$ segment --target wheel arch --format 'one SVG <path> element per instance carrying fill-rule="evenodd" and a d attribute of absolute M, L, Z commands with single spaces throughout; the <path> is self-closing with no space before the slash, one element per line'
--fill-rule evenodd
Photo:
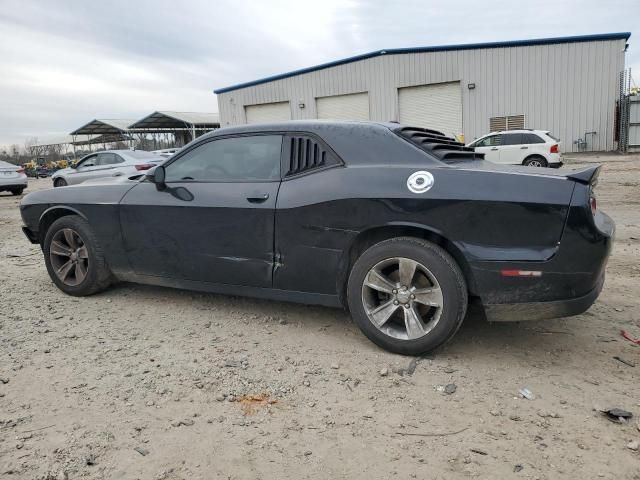
<path fill-rule="evenodd" d="M 439 246 L 452 256 L 462 271 L 470 295 L 476 291 L 474 278 L 469 265 L 461 250 L 441 233 L 425 225 L 401 222 L 394 222 L 388 224 L 372 227 L 359 233 L 343 253 L 340 263 L 337 281 L 337 290 L 342 304 L 346 306 L 346 292 L 349 273 L 356 260 L 366 249 L 375 244 L 391 238 L 407 236 L 424 239 Z"/>
<path fill-rule="evenodd" d="M 42 245 L 47 232 L 51 225 L 60 218 L 70 215 L 77 215 L 88 221 L 85 215 L 73 207 L 59 205 L 51 207 L 44 211 L 40 217 L 38 224 L 38 236 L 40 244 Z"/>

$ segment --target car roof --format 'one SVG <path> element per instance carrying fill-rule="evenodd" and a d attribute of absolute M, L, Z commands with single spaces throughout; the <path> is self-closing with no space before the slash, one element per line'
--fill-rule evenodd
<path fill-rule="evenodd" d="M 490 132 L 490 133 L 483 135 L 483 137 L 490 135 L 498 134 L 513 133 L 526 133 L 545 134 L 549 133 L 549 130 L 524 129 L 514 129 L 510 130 L 507 130 Z"/>
<path fill-rule="evenodd" d="M 343 120 L 291 120 L 289 121 L 250 124 L 224 127 L 207 134 L 203 137 L 210 136 L 216 136 L 240 133 L 252 133 L 273 131 L 284 132 L 293 132 L 306 131 L 310 132 L 319 131 L 325 131 L 328 129 L 370 129 L 383 128 L 388 129 L 400 127 L 398 123 L 392 122 L 359 121 Z"/>
<path fill-rule="evenodd" d="M 106 150 L 88 153 L 83 158 L 87 157 L 91 155 L 109 153 L 113 153 L 118 154 L 122 156 L 136 159 L 144 157 L 154 157 L 163 158 L 158 155 L 152 152 L 147 151 L 143 150 L 139 150 L 121 149 L 117 150 Z"/>

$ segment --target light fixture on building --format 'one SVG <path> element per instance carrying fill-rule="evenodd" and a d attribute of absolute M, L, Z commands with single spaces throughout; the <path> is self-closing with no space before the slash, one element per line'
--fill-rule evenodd
<path fill-rule="evenodd" d="M 468 87 L 469 90 L 475 89 L 476 88 L 476 84 L 474 83 L 468 83 L 467 87 Z"/>
<path fill-rule="evenodd" d="M 299 101 L 298 106 L 300 109 L 304 109 L 305 107 L 305 103 L 301 101 Z"/>

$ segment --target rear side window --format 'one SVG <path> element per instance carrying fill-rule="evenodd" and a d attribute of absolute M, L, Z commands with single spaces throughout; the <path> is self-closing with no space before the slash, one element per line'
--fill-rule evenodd
<path fill-rule="evenodd" d="M 531 133 L 525 133 L 527 134 L 522 134 L 523 138 L 522 144 L 534 144 L 545 143 L 545 140 L 543 139 L 539 136 L 535 134 Z"/>
<path fill-rule="evenodd" d="M 508 134 L 502 134 L 501 137 L 501 145 L 504 146 L 515 145 L 519 145 L 523 143 L 523 134 L 517 133 L 512 133 Z"/>
<path fill-rule="evenodd" d="M 282 135 L 257 135 L 215 139 L 202 144 L 187 152 L 166 167 L 166 182 L 195 181 L 212 181 L 216 182 L 235 181 L 265 181 L 279 179 L 280 175 L 282 139 Z"/>

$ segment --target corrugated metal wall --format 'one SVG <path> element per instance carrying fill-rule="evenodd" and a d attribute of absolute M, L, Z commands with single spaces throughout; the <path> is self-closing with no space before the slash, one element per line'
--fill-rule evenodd
<path fill-rule="evenodd" d="M 630 98 L 629 113 L 630 113 L 629 128 L 629 137 L 628 146 L 634 151 L 640 150 L 640 97 L 635 96 Z"/>
<path fill-rule="evenodd" d="M 398 120 L 398 88 L 417 85 L 456 81 L 461 81 L 463 109 L 463 130 L 467 142 L 489 131 L 489 117 L 525 114 L 527 128 L 548 129 L 561 138 L 564 151 L 576 151 L 573 142 L 589 131 L 597 132 L 586 149 L 597 151 L 615 149 L 614 130 L 615 104 L 618 94 L 619 73 L 624 67 L 625 40 L 605 40 L 574 43 L 387 55 L 366 59 L 219 94 L 218 103 L 222 126 L 246 123 L 244 106 L 290 100 L 292 108 L 292 119 L 313 119 L 317 117 L 315 106 L 317 97 L 362 92 L 369 92 L 371 120 Z M 467 89 L 468 83 L 475 83 L 475 89 Z"/>

